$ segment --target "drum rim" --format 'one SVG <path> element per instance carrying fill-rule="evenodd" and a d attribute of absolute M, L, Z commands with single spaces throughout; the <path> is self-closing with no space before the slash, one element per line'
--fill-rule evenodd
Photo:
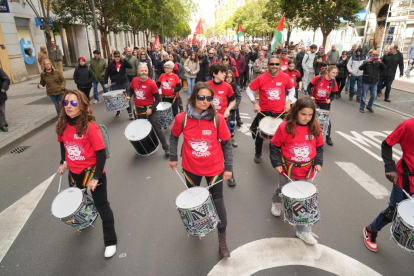
<path fill-rule="evenodd" d="M 64 220 L 74 216 L 80 209 L 82 205 L 86 203 L 84 202 L 86 198 L 85 193 L 80 189 L 76 187 L 70 187 L 66 189 L 61 191 L 54 199 L 52 202 L 51 209 L 51 211 L 52 215 L 61 220 Z M 64 217 L 59 217 L 54 214 L 53 209 L 54 203 L 55 201 L 58 197 L 60 195 L 65 191 L 69 190 L 70 189 L 75 189 L 80 191 L 82 195 L 82 199 L 77 208 L 76 211 L 75 211 L 69 215 L 68 215 Z"/>
<path fill-rule="evenodd" d="M 166 110 L 172 109 L 172 104 L 168 102 L 159 102 L 159 103 L 156 108 L 156 111 L 159 112 L 168 111 Z M 168 107 L 169 108 L 161 109 L 163 110 L 157 108 L 161 105 L 162 107 L 165 103 Z"/>
<path fill-rule="evenodd" d="M 315 184 L 305 181 L 293 181 L 296 182 L 302 182 L 307 183 L 313 185 L 315 189 L 315 193 L 307 197 L 300 197 L 298 198 L 294 197 L 290 197 L 284 194 L 283 191 L 283 190 L 287 185 L 293 183 L 291 182 L 287 183 L 287 184 L 283 186 L 285 187 L 282 187 L 281 192 L 282 196 L 289 198 L 300 199 L 304 200 L 309 198 L 315 195 L 318 195 L 318 190 Z"/>
<path fill-rule="evenodd" d="M 267 120 L 274 120 L 276 122 L 280 121 L 279 125 L 276 128 L 275 132 L 276 132 L 278 127 L 279 127 L 282 122 L 283 124 L 283 119 L 279 118 L 272 117 L 268 116 L 269 117 L 265 117 L 260 120 L 258 127 L 259 127 L 259 130 L 262 134 L 262 132 L 267 135 L 270 136 L 274 136 L 275 133 L 272 134 L 265 131 L 260 128 L 260 125 L 261 123 L 266 121 Z"/>
<path fill-rule="evenodd" d="M 124 134 L 127 139 L 127 140 L 135 142 L 140 141 L 147 137 L 151 132 L 153 129 L 155 133 L 155 131 L 150 122 L 146 119 L 137 119 L 129 123 L 126 127 L 124 131 Z M 150 130 L 147 135 L 143 137 L 140 139 L 136 138 L 136 140 L 130 140 L 128 136 L 127 135 L 127 131 L 128 127 L 132 125 L 133 124 L 138 124 L 140 123 L 149 124 L 150 128 Z M 145 121 L 146 123 L 143 122 Z"/>
<path fill-rule="evenodd" d="M 175 202 L 177 209 L 182 210 L 193 210 L 201 206 L 202 204 L 203 206 L 210 197 L 212 201 L 212 199 L 211 195 L 209 192 L 205 187 L 197 186 L 186 189 L 186 190 L 183 191 L 176 197 Z M 190 189 L 194 189 L 192 188 L 201 188 L 196 190 L 200 190 L 202 189 L 207 192 L 207 196 L 204 201 L 200 204 L 196 206 L 187 208 L 183 207 L 179 207 L 177 203 L 178 198 L 183 194 L 187 192 L 188 193 Z M 198 196 L 204 194 L 199 191 L 195 191 L 197 192 L 199 192 L 201 193 L 196 195 Z"/>
<path fill-rule="evenodd" d="M 414 230 L 414 225 L 412 225 L 404 220 L 404 219 L 401 215 L 401 213 L 399 211 L 399 206 L 405 202 L 411 202 L 411 200 L 409 199 L 405 199 L 398 203 L 396 210 L 397 208 L 397 214 L 401 219 L 403 223 L 404 224 L 409 228 L 411 228 L 413 232 Z"/>

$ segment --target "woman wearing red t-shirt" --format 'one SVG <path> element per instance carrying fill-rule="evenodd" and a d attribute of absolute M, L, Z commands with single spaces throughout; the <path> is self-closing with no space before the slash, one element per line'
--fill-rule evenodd
<path fill-rule="evenodd" d="M 302 88 L 302 77 L 299 71 L 295 69 L 296 63 L 294 60 L 289 60 L 288 65 L 288 69 L 284 70 L 283 72 L 288 75 L 292 82 L 295 88 L 295 97 L 298 98 L 298 92 L 301 92 Z"/>
<path fill-rule="evenodd" d="M 331 102 L 335 99 L 335 95 L 331 94 L 338 92 L 338 87 L 335 78 L 338 73 L 338 68 L 334 65 L 330 65 L 327 69 L 325 75 L 319 75 L 313 78 L 308 86 L 307 91 L 309 95 L 312 95 L 312 99 L 314 99 L 316 103 L 317 107 L 323 110 L 330 110 Z M 328 133 L 326 136 L 326 143 L 331 146 L 333 146 L 333 143 L 330 137 L 331 131 L 331 126 L 332 122 L 330 120 L 328 129 Z"/>
<path fill-rule="evenodd" d="M 214 96 L 214 90 L 206 83 L 198 82 L 193 89 L 186 112 L 181 113 L 177 115 L 171 130 L 170 141 L 170 160 L 168 167 L 177 170 L 178 160 L 177 150 L 179 137 L 182 132 L 184 140 L 182 148 L 182 166 L 186 181 L 188 187 L 200 186 L 203 175 L 206 178 L 208 185 L 218 183 L 209 190 L 213 198 L 215 206 L 221 222 L 218 226 L 219 248 L 221 258 L 230 256 L 226 241 L 226 234 L 227 218 L 223 195 L 223 181 L 229 180 L 232 176 L 233 159 L 232 148 L 230 141 L 230 133 L 223 115 L 217 113 L 212 103 Z"/>
<path fill-rule="evenodd" d="M 279 184 L 273 194 L 271 213 L 275 216 L 279 217 L 281 215 L 282 205 L 280 196 L 282 187 L 290 181 L 281 173 L 287 174 L 292 181 L 301 180 L 312 183 L 312 179 L 315 170 L 319 172 L 322 170 L 323 158 L 323 138 L 321 134 L 321 130 L 315 116 L 316 106 L 312 99 L 308 96 L 303 96 L 297 100 L 289 112 L 286 117 L 286 121 L 280 124 L 270 143 L 270 158 L 272 165 L 279 174 Z M 310 226 L 297 226 L 296 236 L 308 244 L 316 244 L 317 240 L 315 239 Z"/>
<path fill-rule="evenodd" d="M 174 117 L 178 114 L 178 102 L 179 92 L 182 87 L 180 81 L 179 76 L 173 73 L 174 63 L 171 61 L 169 61 L 164 64 L 164 73 L 159 78 L 156 83 L 158 87 L 162 89 L 162 101 L 171 103 Z"/>
<path fill-rule="evenodd" d="M 113 214 L 107 198 L 107 182 L 104 167 L 106 159 L 105 146 L 99 125 L 97 125 L 89 104 L 89 101 L 83 93 L 77 90 L 67 90 L 63 97 L 63 102 L 61 106 L 61 114 L 56 125 L 56 130 L 60 144 L 61 152 L 61 164 L 58 169 L 58 173 L 62 174 L 69 168 L 69 185 L 77 187 L 81 189 L 86 188 L 91 192 L 95 205 L 101 217 L 103 227 L 105 250 L 104 257 L 112 257 L 116 251 L 117 237 L 115 231 Z"/>

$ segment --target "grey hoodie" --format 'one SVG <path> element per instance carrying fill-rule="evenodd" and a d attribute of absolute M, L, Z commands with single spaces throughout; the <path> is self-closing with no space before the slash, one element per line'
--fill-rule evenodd
<path fill-rule="evenodd" d="M 232 148 L 231 144 L 229 140 L 225 141 L 221 141 L 222 148 L 224 157 L 224 170 L 232 172 L 233 170 L 233 159 Z M 202 114 L 198 114 L 191 104 L 188 104 L 186 111 L 188 118 L 200 120 L 211 120 L 211 117 L 208 111 L 204 111 Z M 170 137 L 170 161 L 178 161 L 178 153 L 177 153 L 179 137 L 174 136 L 171 132 Z"/>

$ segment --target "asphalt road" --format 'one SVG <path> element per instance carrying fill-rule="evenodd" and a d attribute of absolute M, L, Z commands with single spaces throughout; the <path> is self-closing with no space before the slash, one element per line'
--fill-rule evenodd
<path fill-rule="evenodd" d="M 217 233 L 212 233 L 201 239 L 187 236 L 174 203 L 176 196 L 185 188 L 176 173 L 167 168 L 167 161 L 161 148 L 154 155 L 147 157 L 138 156 L 124 134 L 125 127 L 130 123 L 125 112 L 119 117 L 115 117 L 115 113 L 106 111 L 103 102 L 93 107 L 98 122 L 107 126 L 111 140 L 111 158 L 107 160 L 108 194 L 115 217 L 115 223 L 119 242 L 116 256 L 105 260 L 100 217 L 94 226 L 78 233 L 52 216 L 50 207 L 58 189 L 58 176 L 54 178 L 0 263 L 0 275 L 208 275 L 276 275 L 374 275 L 365 271 L 374 271 L 383 275 L 413 275 L 412 255 L 399 247 L 390 238 L 389 226 L 385 227 L 378 237 L 379 252 L 375 254 L 367 250 L 362 241 L 362 229 L 371 222 L 380 211 L 386 208 L 389 196 L 376 196 L 363 187 L 365 182 L 358 180 L 365 174 L 390 191 L 392 186 L 384 177 L 383 163 L 376 156 L 380 156 L 379 142 L 385 138 L 385 131 L 391 131 L 405 118 L 387 111 L 376 108 L 374 114 L 358 112 L 359 104 L 343 98 L 333 102 L 332 131 L 333 147 L 324 146 L 324 170 L 315 179 L 319 192 L 319 206 L 322 219 L 312 229 L 319 237 L 319 245 L 315 247 L 305 245 L 296 239 L 292 226 L 270 215 L 271 195 L 277 184 L 278 177 L 271 165 L 268 156 L 268 142 L 264 142 L 263 163 L 254 164 L 254 142 L 244 127 L 238 129 L 236 136 L 239 147 L 234 149 L 234 169 L 237 185 L 233 188 L 224 185 L 225 202 L 228 216 L 227 238 L 232 257 L 228 260 L 220 262 Z M 0 214 L 55 173 L 59 164 L 60 154 L 54 127 L 50 126 L 21 144 L 30 148 L 17 155 L 0 156 Z M 245 95 L 240 107 L 244 117 L 245 126 L 251 123 L 254 118 L 252 106 Z M 359 144 L 345 135 L 365 137 Z M 351 271 L 359 267 L 367 269 L 355 274 Z M 359 170 L 343 170 L 344 164 Z M 18 207 L 24 207 L 25 203 L 21 201 Z M 0 241 L 6 232 L 0 232 Z M 235 274 L 238 269 L 244 272 Z"/>

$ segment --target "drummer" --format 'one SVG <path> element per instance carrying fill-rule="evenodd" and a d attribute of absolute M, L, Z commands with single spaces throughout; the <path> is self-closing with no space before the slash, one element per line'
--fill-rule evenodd
<path fill-rule="evenodd" d="M 61 154 L 61 164 L 58 169 L 58 173 L 62 174 L 69 168 L 69 185 L 77 187 L 81 189 L 86 188 L 91 192 L 93 200 L 102 220 L 104 243 L 106 248 L 104 256 L 108 258 L 113 256 L 116 252 L 117 238 L 115 231 L 114 220 L 114 216 L 107 198 L 107 182 L 106 173 L 104 169 L 106 158 L 105 146 L 99 125 L 96 122 L 89 104 L 89 101 L 83 93 L 77 90 L 67 90 L 63 96 L 63 102 L 60 107 L 61 113 L 56 125 L 56 130 L 60 144 Z"/>
<path fill-rule="evenodd" d="M 309 84 L 307 90 L 308 94 L 312 96 L 316 103 L 317 107 L 323 110 L 330 110 L 331 106 L 331 102 L 335 99 L 335 95 L 331 94 L 339 91 L 335 78 L 338 73 L 338 68 L 334 65 L 330 65 L 327 69 L 325 75 L 319 75 L 313 78 Z M 331 146 L 334 146 L 330 136 L 331 132 L 331 120 L 329 123 L 328 132 L 326 136 L 326 143 Z"/>
<path fill-rule="evenodd" d="M 184 140 L 182 148 L 182 170 L 186 179 L 186 183 L 188 187 L 200 186 L 203 175 L 209 185 L 219 183 L 210 189 L 211 194 L 221 222 L 218 226 L 219 252 L 221 258 L 230 257 L 230 253 L 226 241 L 226 234 L 227 218 L 223 195 L 223 181 L 230 179 L 232 175 L 233 161 L 232 147 L 230 141 L 230 133 L 223 115 L 217 114 L 214 107 L 211 103 L 214 97 L 214 91 L 208 84 L 201 82 L 197 82 L 191 94 L 187 110 L 177 115 L 171 130 L 170 140 L 171 150 L 170 161 L 168 166 L 176 171 L 178 164 L 178 159 L 177 148 L 180 134 L 183 133 Z"/>
<path fill-rule="evenodd" d="M 379 214 L 375 220 L 368 226 L 363 229 L 363 233 L 364 243 L 368 249 L 374 252 L 378 251 L 377 243 L 376 239 L 380 230 L 393 220 L 397 204 L 407 198 L 402 189 L 412 196 L 414 192 L 414 145 L 413 141 L 414 133 L 414 118 L 411 118 L 400 123 L 397 127 L 382 143 L 382 157 L 385 164 L 385 175 L 388 180 L 394 184 L 392 190 L 387 208 Z M 397 144 L 400 144 L 403 153 L 402 157 L 396 164 L 392 157 L 392 147 Z"/>
<path fill-rule="evenodd" d="M 162 91 L 162 102 L 168 102 L 172 104 L 172 109 L 174 117 L 178 114 L 178 102 L 179 92 L 182 86 L 181 85 L 179 76 L 173 73 L 174 65 L 173 61 L 167 61 L 164 65 L 164 73 L 159 78 L 156 83 L 158 87 L 161 87 Z"/>
<path fill-rule="evenodd" d="M 280 124 L 269 145 L 270 151 L 270 158 L 272 165 L 279 174 L 279 184 L 273 194 L 271 212 L 275 217 L 280 217 L 282 208 L 281 197 L 281 190 L 290 180 L 282 174 L 286 174 L 290 179 L 294 181 L 300 180 L 312 183 L 312 179 L 315 169 L 318 173 L 322 170 L 323 158 L 323 138 L 320 127 L 316 118 L 316 106 L 310 96 L 303 96 L 297 100 L 287 115 L 286 120 Z M 297 225 L 296 236 L 308 244 L 316 244 L 317 240 L 315 239 L 316 235 L 312 233 L 311 226 Z"/>
<path fill-rule="evenodd" d="M 165 156 L 169 156 L 170 152 L 169 150 L 169 146 L 163 133 L 159 122 L 157 117 L 156 108 L 160 101 L 160 97 L 157 85 L 152 79 L 148 78 L 148 68 L 146 64 L 140 64 L 138 67 L 138 76 L 133 79 L 130 85 L 130 89 L 128 90 L 128 94 L 127 101 L 135 93 L 134 101 L 135 99 L 135 119 L 147 119 L 151 124 L 160 141 L 165 152 Z"/>
<path fill-rule="evenodd" d="M 255 144 L 255 154 L 254 163 L 261 163 L 262 161 L 261 157 L 262 153 L 263 139 L 260 135 L 257 135 L 257 129 L 261 119 L 266 116 L 277 117 L 282 113 L 290 110 L 291 103 L 295 95 L 295 89 L 291 80 L 288 75 L 280 71 L 281 65 L 281 59 L 277 56 L 272 56 L 268 61 L 268 71 L 264 73 L 255 79 L 246 90 L 247 94 L 254 106 L 254 111 L 257 115 L 250 128 L 252 132 L 253 139 L 256 139 Z M 255 100 L 254 91 L 259 90 L 259 103 Z M 288 91 L 288 100 L 286 101 L 285 89 Z"/>

